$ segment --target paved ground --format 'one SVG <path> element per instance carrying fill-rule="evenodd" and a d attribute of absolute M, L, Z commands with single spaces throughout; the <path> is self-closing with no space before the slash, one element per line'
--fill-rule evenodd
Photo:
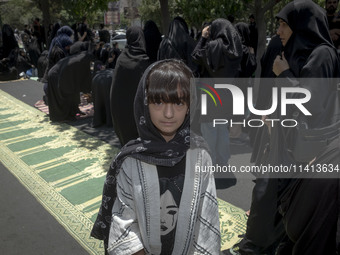
<path fill-rule="evenodd" d="M 78 255 L 87 253 L 63 228 L 11 174 L 1 163 L 0 165 L 0 183 L 1 187 L 0 198 L 0 203 L 3 207 L 0 211 L 0 254 L 12 255 L 21 254 L 33 255 L 42 254 L 67 254 Z M 234 186 L 226 188 L 227 183 L 224 174 L 217 174 L 216 181 L 218 197 L 245 210 L 249 209 L 251 198 L 251 192 L 254 184 L 252 175 L 236 175 L 238 183 Z M 22 82 L 16 82 L 0 83 L 0 89 L 8 93 L 31 106 L 42 98 L 43 93 L 42 84 L 31 80 L 26 80 Z M 113 146 L 118 146 L 118 140 L 115 135 L 112 128 L 103 127 L 95 129 L 91 127 L 91 119 L 73 122 L 71 124 L 87 133 L 107 142 Z M 245 165 L 249 164 L 251 148 L 244 146 L 232 146 L 232 156 L 230 163 L 237 166 Z"/>
<path fill-rule="evenodd" d="M 0 199 L 1 208 L 0 213 L 0 253 L 6 255 L 17 255 L 21 254 L 36 255 L 56 254 L 57 255 L 83 255 L 88 254 L 80 245 L 42 206 L 18 181 L 0 162 L 0 184 L 1 188 Z"/>
<path fill-rule="evenodd" d="M 44 255 L 48 254 L 65 255 L 84 255 L 88 253 L 57 221 L 54 217 L 47 212 L 43 207 L 13 175 L 0 163 L 0 202 L 1 206 L 0 215 L 0 254 L 9 255 L 17 255 L 21 254 L 34 255 Z M 28 80 L 20 83 L 0 83 L 0 89 L 33 106 L 35 102 L 42 98 L 42 86 L 40 83 Z"/>

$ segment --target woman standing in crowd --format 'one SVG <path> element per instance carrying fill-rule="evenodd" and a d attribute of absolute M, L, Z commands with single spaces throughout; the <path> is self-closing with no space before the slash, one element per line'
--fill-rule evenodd
<path fill-rule="evenodd" d="M 247 88 L 252 86 L 252 82 L 251 78 L 253 74 L 254 74 L 256 70 L 257 64 L 256 58 L 254 50 L 251 46 L 249 25 L 243 22 L 240 22 L 235 25 L 237 31 L 240 36 L 242 44 L 242 53 L 243 51 L 242 57 L 241 66 L 239 74 L 239 78 L 243 78 L 238 80 L 238 86 L 242 91 L 245 96 L 247 93 Z M 229 128 L 230 134 L 230 142 L 239 145 L 245 144 L 248 138 L 247 134 L 243 132 L 242 128 L 242 124 L 236 124 Z M 246 119 L 249 117 L 246 113 L 245 116 L 234 116 L 233 120 L 237 122 L 242 122 L 242 119 Z M 248 112 L 247 102 L 245 100 L 244 105 L 245 112 Z"/>
<path fill-rule="evenodd" d="M 243 22 L 240 22 L 235 25 L 235 27 L 240 36 L 242 44 L 242 50 L 243 52 L 241 64 L 241 70 L 239 76 L 241 78 L 248 78 L 252 76 L 255 71 L 257 66 L 255 52 L 254 53 L 254 48 L 251 47 L 249 25 Z"/>
<path fill-rule="evenodd" d="M 308 89 L 311 94 L 311 99 L 303 105 L 309 110 L 312 116 L 306 116 L 305 121 L 309 128 L 320 128 L 329 126 L 340 120 L 339 92 L 336 84 L 330 78 L 340 77 L 340 66 L 339 57 L 329 34 L 327 18 L 323 9 L 312 1 L 295 1 L 286 5 L 277 16 L 279 23 L 278 33 L 284 47 L 282 55 L 274 61 L 273 70 L 277 77 L 292 80 L 296 77 L 305 78 L 329 78 L 327 79 L 300 79 L 298 86 Z M 335 179 L 319 179 L 311 174 L 306 177 L 314 179 L 295 179 L 285 192 L 280 211 L 283 215 L 283 219 L 288 237 L 293 246 L 290 254 L 337 254 L 337 247 L 339 243 L 337 232 L 337 225 L 339 214 L 339 183 L 337 174 Z M 322 148 L 322 155 L 318 156 L 315 164 L 319 163 L 333 165 L 339 164 L 339 139 L 327 148 Z M 294 143 L 290 144 L 295 138 L 288 138 L 287 145 L 289 150 L 293 148 Z M 295 114 L 291 108 L 289 114 Z M 286 250 L 280 254 L 287 254 Z M 277 139 L 286 139 L 282 136 Z M 283 129 L 283 133 L 288 131 Z"/>
<path fill-rule="evenodd" d="M 145 23 L 143 30 L 146 44 L 146 52 L 152 64 L 154 62 L 157 60 L 157 55 L 160 43 L 161 43 L 162 39 L 161 34 L 155 22 L 151 20 L 150 20 Z"/>
<path fill-rule="evenodd" d="M 136 124 L 133 116 L 133 101 L 135 96 L 139 81 L 142 76 L 145 69 L 149 66 L 150 62 L 145 50 L 145 41 L 143 32 L 141 28 L 136 26 L 128 28 L 126 36 L 127 38 L 127 44 L 124 50 L 118 58 L 113 76 L 110 96 L 111 110 L 113 125 L 116 135 L 117 135 L 122 146 L 126 144 L 129 140 L 136 139 L 138 135 Z"/>
<path fill-rule="evenodd" d="M 194 49 L 196 44 L 193 38 L 189 36 L 189 31 L 188 26 L 186 22 L 183 18 L 179 17 L 175 17 L 170 24 L 168 34 L 166 37 L 164 37 L 159 47 L 157 60 L 170 59 L 178 59 L 184 61 L 195 73 L 197 66 L 193 63 L 191 55 Z"/>
<path fill-rule="evenodd" d="M 191 71 L 183 62 L 176 60 L 163 60 L 155 63 L 148 68 L 141 79 L 135 98 L 134 113 L 140 137 L 126 144 L 111 165 L 104 185 L 102 205 L 91 234 L 95 238 L 102 239 L 109 254 L 129 255 L 134 254 L 219 254 L 220 248 L 219 215 L 213 174 L 209 171 L 205 172 L 195 171 L 195 165 L 207 166 L 212 163 L 202 138 L 194 134 L 190 134 L 190 121 L 189 106 L 194 107 L 190 102 L 190 80 L 193 76 Z"/>
<path fill-rule="evenodd" d="M 240 65 L 242 58 L 242 47 L 241 40 L 235 28 L 228 20 L 222 19 L 215 19 L 210 26 L 205 27 L 202 32 L 202 36 L 197 45 L 192 55 L 195 62 L 201 67 L 202 73 L 201 77 L 208 78 L 235 78 L 239 76 Z M 219 125 L 213 128 L 212 121 L 213 118 L 219 118 L 228 119 L 232 118 L 231 110 L 232 108 L 232 102 L 231 95 L 226 93 L 220 93 L 221 101 L 226 104 L 217 112 L 210 113 L 209 116 L 201 116 L 201 131 L 203 136 L 207 141 L 210 147 L 213 164 L 217 164 L 221 166 L 227 166 L 230 157 L 229 138 L 229 131 L 227 125 Z M 224 175 L 225 178 L 229 179 L 227 186 L 235 185 L 236 179 L 232 172 Z M 212 102 L 208 99 L 208 108 L 212 109 L 214 107 Z"/>
<path fill-rule="evenodd" d="M 317 180 L 284 179 L 268 178 L 266 182 L 257 193 L 253 191 L 253 197 L 257 197 L 261 192 L 263 204 L 267 204 L 266 210 L 256 210 L 259 206 L 258 201 L 253 200 L 247 226 L 247 230 L 244 238 L 238 245 L 238 254 L 258 254 L 272 252 L 277 249 L 276 254 L 335 254 L 336 245 L 334 227 L 325 228 L 336 223 L 338 210 L 333 204 L 338 196 L 338 191 L 333 184 L 329 189 L 328 198 L 320 196 L 308 195 L 304 191 L 295 193 L 298 189 L 297 182 L 308 183 L 317 183 Z M 326 16 L 323 9 L 311 1 L 295 1 L 286 5 L 277 16 L 279 27 L 277 31 L 282 43 L 283 49 L 274 61 L 272 69 L 276 77 L 276 85 L 282 84 L 286 87 L 302 87 L 311 92 L 311 99 L 303 105 L 312 115 L 306 117 L 306 122 L 309 128 L 318 128 L 328 126 L 339 119 L 339 107 L 335 84 L 330 82 L 330 78 L 339 77 L 339 60 L 338 55 L 329 35 Z M 262 164 L 279 165 L 300 164 L 304 166 L 310 162 L 298 162 L 289 151 L 293 146 L 292 132 L 288 133 L 289 128 L 282 128 L 279 124 L 269 128 L 270 140 L 263 157 Z M 328 214 L 312 206 L 322 202 L 318 199 L 328 199 L 333 203 L 328 204 L 333 212 Z M 279 213 L 278 206 L 280 205 L 282 195 L 284 199 L 280 211 L 283 216 L 287 237 L 283 237 L 282 217 Z M 294 109 L 288 107 L 286 118 L 294 118 Z M 277 112 L 272 118 L 283 118 Z M 315 187 L 313 194 L 320 187 Z M 303 203 L 297 204 L 296 201 L 303 201 Z M 267 228 L 263 229 L 264 224 Z M 308 187 L 313 190 L 312 186 Z M 330 183 L 334 183 L 331 179 Z"/>

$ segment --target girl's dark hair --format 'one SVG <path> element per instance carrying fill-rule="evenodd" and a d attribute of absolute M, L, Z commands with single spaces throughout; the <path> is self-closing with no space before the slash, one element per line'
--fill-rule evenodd
<path fill-rule="evenodd" d="M 190 80 L 193 76 L 191 71 L 182 61 L 173 59 L 163 62 L 161 62 L 155 65 L 150 72 L 146 80 L 147 84 L 146 85 L 147 97 L 148 103 L 158 103 L 162 102 L 167 103 L 185 103 L 189 108 L 190 104 Z"/>

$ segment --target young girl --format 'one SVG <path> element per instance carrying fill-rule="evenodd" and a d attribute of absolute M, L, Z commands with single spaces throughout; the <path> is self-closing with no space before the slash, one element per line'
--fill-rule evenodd
<path fill-rule="evenodd" d="M 102 205 L 92 232 L 92 236 L 103 240 L 108 253 L 117 255 L 126 254 L 219 254 L 220 246 L 219 217 L 213 173 L 195 171 L 195 166 L 206 166 L 211 164 L 211 160 L 206 150 L 202 138 L 190 133 L 190 79 L 192 75 L 190 70 L 183 62 L 176 60 L 164 60 L 155 63 L 146 70 L 140 82 L 135 99 L 134 109 L 137 126 L 140 137 L 126 144 L 111 165 L 104 185 Z"/>

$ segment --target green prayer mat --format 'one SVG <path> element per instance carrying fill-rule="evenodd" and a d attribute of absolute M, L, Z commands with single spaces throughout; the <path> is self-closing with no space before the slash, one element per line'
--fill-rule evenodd
<path fill-rule="evenodd" d="M 20 101 L 0 90 L 0 160 L 9 170 L 46 209 L 90 254 L 104 254 L 103 242 L 89 236 L 101 202 L 101 195 L 107 169 L 112 159 L 119 150 L 102 141 L 95 138 L 75 128 L 64 123 L 57 124 L 50 122 L 48 116 L 40 111 Z M 228 248 L 241 239 L 237 235 L 245 233 L 246 219 L 244 211 L 222 200 L 219 200 L 219 208 L 221 225 L 222 249 Z"/>

